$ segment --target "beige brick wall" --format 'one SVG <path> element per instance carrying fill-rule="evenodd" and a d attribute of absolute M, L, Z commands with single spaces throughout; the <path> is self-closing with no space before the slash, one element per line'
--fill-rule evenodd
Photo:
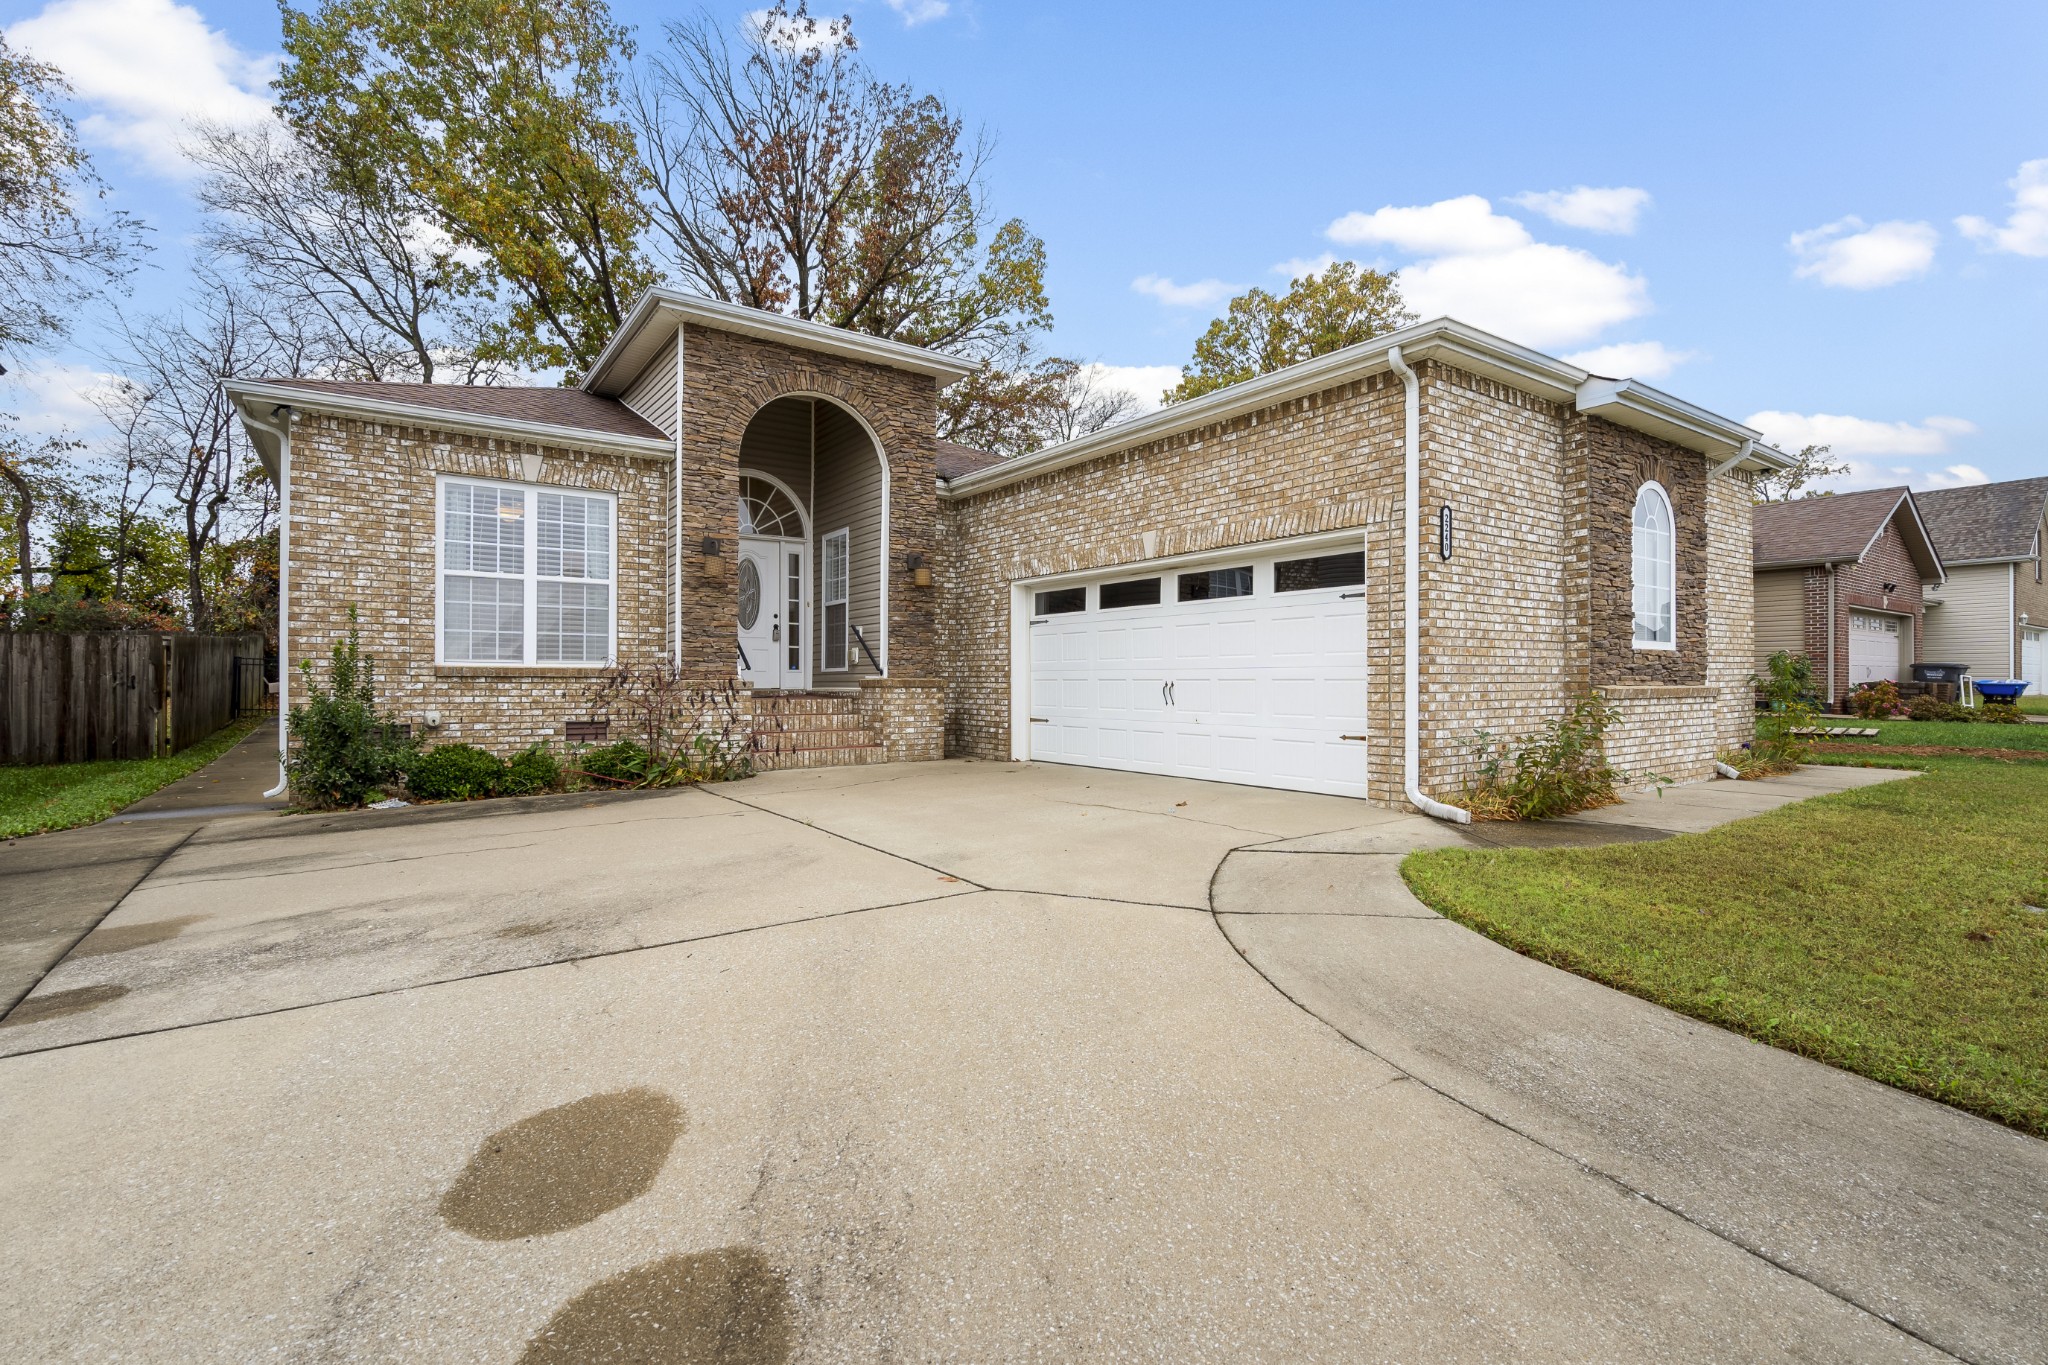
<path fill-rule="evenodd" d="M 1366 547 L 1368 631 L 1368 800 L 1401 806 L 1401 386 L 1392 376 L 1379 376 L 942 505 L 940 650 L 947 681 L 947 751 L 993 758 L 1010 756 L 1010 586 L 1018 581 L 1342 529 L 1360 531 Z M 1590 674 L 1584 463 L 1566 448 L 1567 414 L 1554 404 L 1491 380 L 1430 363 L 1421 369 L 1423 555 L 1420 568 L 1423 779 L 1426 790 L 1455 795 L 1473 774 L 1476 732 L 1520 738 L 1556 716 Z M 1720 692 L 1694 687 L 1685 698 L 1630 695 L 1619 741 L 1630 765 L 1688 779 L 1709 775 L 1719 729 Z M 1716 521 L 1740 511 L 1739 525 L 1716 525 L 1717 564 L 1739 543 L 1741 573 L 1711 572 L 1711 592 L 1741 594 L 1710 606 L 1711 619 L 1743 617 L 1738 639 L 1717 643 L 1714 668 L 1747 674 L 1748 502 L 1713 490 Z M 1435 554 L 1437 509 L 1453 507 L 1456 550 L 1448 563 Z"/>
<path fill-rule="evenodd" d="M 1738 748 L 1754 735 L 1754 692 L 1749 680 L 1755 672 L 1754 593 L 1751 478 L 1746 472 L 1734 471 L 1708 482 L 1707 605 L 1707 687 L 1714 690 L 1714 729 L 1717 749 Z"/>
<path fill-rule="evenodd" d="M 435 517 L 437 475 L 448 474 L 524 483 L 523 456 L 542 456 L 538 484 L 612 492 L 618 496 L 617 631 L 621 659 L 645 662 L 664 648 L 665 540 L 660 534 L 669 475 L 667 460 L 620 457 L 303 412 L 292 418 L 289 636 L 292 695 L 301 695 L 299 663 L 311 659 L 316 680 L 327 681 L 329 650 L 346 632 L 348 607 L 356 607 L 363 650 L 375 659 L 379 702 L 434 742 L 464 740 L 506 755 L 540 739 L 560 739 L 565 719 L 588 717 L 595 669 L 436 666 Z M 440 713 L 439 730 L 423 728 L 427 711 Z"/>

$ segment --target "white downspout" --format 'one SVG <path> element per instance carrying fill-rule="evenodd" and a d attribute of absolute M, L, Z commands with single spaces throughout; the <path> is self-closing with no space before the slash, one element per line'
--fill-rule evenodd
<path fill-rule="evenodd" d="M 1389 365 L 1404 385 L 1404 639 L 1403 710 L 1403 774 L 1405 795 L 1412 805 L 1434 818 L 1461 824 L 1471 823 L 1470 812 L 1435 800 L 1421 791 L 1419 772 L 1419 515 L 1419 386 L 1415 371 L 1407 365 L 1397 344 L 1388 351 Z"/>
<path fill-rule="evenodd" d="M 1827 709 L 1832 712 L 1837 703 L 1836 684 L 1836 631 L 1837 627 L 1836 602 L 1838 587 L 1836 579 L 1836 565 L 1831 562 L 1826 565 L 1827 581 L 1827 628 L 1828 632 L 1827 661 L 1828 675 L 1826 693 Z"/>
<path fill-rule="evenodd" d="M 271 417 L 284 413 L 282 426 L 243 415 L 247 424 L 271 434 L 279 441 L 280 522 L 279 534 L 278 709 L 278 741 L 279 773 L 277 785 L 263 794 L 266 799 L 282 796 L 287 792 L 289 783 L 285 757 L 288 752 L 288 696 L 289 560 L 291 501 L 290 461 L 290 408 L 280 405 L 272 410 Z"/>
<path fill-rule="evenodd" d="M 672 561 L 672 598 L 671 637 L 674 665 L 679 672 L 683 664 L 682 627 L 683 623 L 682 590 L 683 559 L 682 542 L 683 521 L 682 490 L 684 471 L 684 419 L 687 328 L 679 321 L 676 340 L 675 448 L 673 470 L 671 539 Z M 737 544 L 732 553 L 737 564 Z"/>

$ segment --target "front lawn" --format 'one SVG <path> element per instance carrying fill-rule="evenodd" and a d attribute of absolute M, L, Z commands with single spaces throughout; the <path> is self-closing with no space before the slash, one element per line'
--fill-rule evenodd
<path fill-rule="evenodd" d="M 1415 894 L 1440 912 L 1521 952 L 1706 1021 L 2048 1137 L 2048 914 L 2027 907 L 2048 907 L 2048 764 L 1942 757 L 1919 762 L 1926 776 L 1811 800 L 1700 835 L 1594 849 L 1534 850 L 1443 849 L 1410 855 L 1402 869 Z"/>
<path fill-rule="evenodd" d="M 1853 739 L 1822 735 L 1821 742 L 1883 747 L 1931 745 L 1950 748 L 2027 749 L 2048 751 L 2048 725 L 1896 720 L 1873 721 L 1829 715 L 1817 721 L 1822 729 L 1875 727 L 1881 732 L 1877 738 Z"/>
<path fill-rule="evenodd" d="M 206 765 L 248 734 L 260 721 L 237 721 L 177 755 L 165 758 L 32 766 L 0 766 L 0 838 L 11 838 L 96 822 Z"/>
<path fill-rule="evenodd" d="M 2048 694 L 2039 695 L 2023 694 L 2018 700 L 2017 704 L 2020 710 L 2026 713 L 2040 715 L 2048 715 Z"/>

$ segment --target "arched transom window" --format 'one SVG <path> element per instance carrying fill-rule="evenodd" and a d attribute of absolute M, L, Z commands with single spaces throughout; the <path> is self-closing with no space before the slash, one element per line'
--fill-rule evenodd
<path fill-rule="evenodd" d="M 1675 649 L 1675 536 L 1673 515 L 1669 497 L 1655 481 L 1642 484 L 1635 499 L 1632 520 L 1633 644 L 1638 649 Z"/>
<path fill-rule="evenodd" d="M 741 534 L 794 539 L 802 539 L 804 535 L 800 514 L 788 495 L 775 485 L 759 478 L 742 476 L 740 482 L 739 530 Z"/>

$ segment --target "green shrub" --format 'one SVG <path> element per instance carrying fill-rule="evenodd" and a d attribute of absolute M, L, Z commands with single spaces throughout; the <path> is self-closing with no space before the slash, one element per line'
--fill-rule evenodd
<path fill-rule="evenodd" d="M 558 790 L 563 784 L 563 771 L 559 761 L 545 742 L 540 742 L 521 752 L 510 761 L 500 790 L 507 795 L 524 795 Z"/>
<path fill-rule="evenodd" d="M 1907 713 L 1909 718 L 1916 721 L 1932 721 L 1943 722 L 1966 721 L 1974 718 L 1971 711 L 1955 703 L 1944 701 L 1928 695 L 1922 695 L 1914 698 L 1908 706 Z"/>
<path fill-rule="evenodd" d="M 1511 753 L 1509 743 L 1481 732 L 1476 742 L 1482 756 L 1477 778 L 1467 791 L 1463 805 L 1478 819 L 1544 819 L 1613 803 L 1619 774 L 1605 761 L 1603 733 L 1619 714 L 1596 692 L 1578 697 L 1565 717 L 1551 723 Z"/>
<path fill-rule="evenodd" d="M 602 786 L 637 785 L 647 780 L 649 762 L 647 751 L 640 745 L 631 741 L 619 741 L 614 743 L 582 753 L 575 761 L 576 770 L 586 776 L 599 779 Z"/>
<path fill-rule="evenodd" d="M 287 730 L 294 749 L 287 769 L 293 798 L 299 805 L 328 809 L 360 806 L 379 790 L 395 784 L 417 756 L 417 744 L 402 734 L 396 724 L 376 710 L 373 683 L 373 661 L 361 654 L 353 607 L 349 607 L 349 634 L 332 647 L 329 684 L 324 690 L 314 679 L 310 660 L 300 664 L 307 700 L 290 708 Z"/>
<path fill-rule="evenodd" d="M 1888 679 L 1864 684 L 1854 690 L 1847 700 L 1847 709 L 1857 717 L 1865 719 L 1884 719 L 1907 715 L 1907 709 L 1903 704 L 1896 684 Z"/>
<path fill-rule="evenodd" d="M 1752 678 L 1752 684 L 1770 708 L 1780 710 L 1797 705 L 1811 705 L 1816 699 L 1813 686 L 1812 662 L 1806 654 L 1780 650 L 1767 660 L 1768 678 Z"/>
<path fill-rule="evenodd" d="M 1973 718 L 1982 722 L 1997 724 L 2025 724 L 2024 714 L 2017 705 L 2010 703 L 1992 702 L 1978 708 Z"/>
<path fill-rule="evenodd" d="M 406 785 L 413 796 L 424 800 L 470 800 L 497 795 L 507 780 L 507 765 L 494 755 L 474 745 L 456 743 L 437 746 L 414 760 L 406 772 Z"/>

